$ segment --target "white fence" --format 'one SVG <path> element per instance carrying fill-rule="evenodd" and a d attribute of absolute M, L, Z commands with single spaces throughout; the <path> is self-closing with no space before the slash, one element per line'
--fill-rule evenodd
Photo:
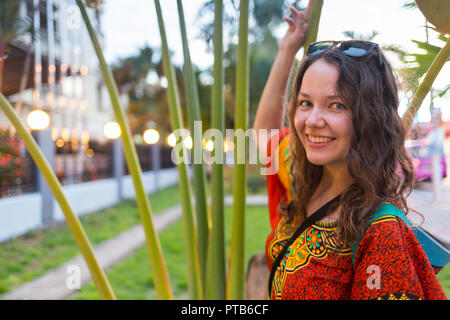
<path fill-rule="evenodd" d="M 41 193 L 32 193 L 25 195 L 2 199 L 0 199 L 0 241 L 4 241 L 23 234 L 30 230 L 36 229 L 42 227 L 41 204 Z M 112 206 L 121 200 L 119 193 L 118 179 L 112 178 L 95 181 L 65 186 L 64 185 L 63 190 L 74 212 L 79 216 Z M 156 174 L 152 172 L 143 173 L 143 179 L 144 187 L 147 193 L 155 192 L 159 188 L 163 188 L 178 183 L 178 174 L 176 168 L 160 169 Z M 135 194 L 131 176 L 122 176 L 122 199 L 133 199 Z M 57 221 L 64 220 L 64 215 L 55 200 L 54 209 L 55 207 L 54 218 Z"/>

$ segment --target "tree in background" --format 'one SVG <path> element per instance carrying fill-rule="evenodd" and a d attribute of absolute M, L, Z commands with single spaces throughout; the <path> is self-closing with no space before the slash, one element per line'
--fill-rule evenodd
<path fill-rule="evenodd" d="M 170 133 L 170 117 L 168 109 L 168 104 L 166 92 L 167 86 L 167 82 L 163 72 L 161 54 L 159 49 L 147 47 L 141 48 L 137 54 L 118 60 L 112 67 L 113 76 L 118 86 L 120 94 L 128 96 L 127 116 L 133 133 L 142 133 L 153 122 L 158 123 L 158 130 L 163 133 Z M 210 128 L 211 110 L 210 111 L 211 84 L 202 80 L 202 71 L 195 67 L 195 75 L 199 84 L 199 95 L 203 103 L 202 113 L 203 127 L 205 130 Z M 184 94 L 184 83 L 181 66 L 175 66 L 175 72 L 178 86 L 180 89 L 180 99 L 182 107 L 185 108 L 186 104 L 186 100 Z M 187 128 L 186 112 L 184 112 L 184 122 Z"/>
<path fill-rule="evenodd" d="M 400 70 L 399 74 L 403 81 L 406 90 L 410 92 L 415 92 L 419 86 L 420 80 L 426 72 L 439 52 L 445 44 L 448 38 L 448 37 L 439 34 L 438 39 L 443 42 L 442 47 L 431 44 L 428 40 L 424 41 L 412 40 L 412 42 L 416 44 L 418 49 L 425 51 L 424 53 L 419 53 L 409 54 L 409 53 L 402 57 L 402 62 L 405 63 L 406 67 Z M 442 97 L 449 90 L 450 86 L 449 84 L 445 88 L 437 90 L 436 96 Z M 432 95 L 431 102 L 435 96 L 433 94 L 434 90 L 430 90 Z M 450 58 L 446 60 L 450 62 Z"/>
<path fill-rule="evenodd" d="M 408 104 L 411 102 L 413 93 L 418 89 L 421 79 L 430 67 L 436 57 L 445 45 L 448 40 L 448 36 L 440 33 L 437 37 L 438 42 L 442 41 L 442 46 L 438 45 L 434 45 L 430 43 L 430 31 L 433 35 L 437 35 L 436 29 L 431 27 L 425 18 L 424 30 L 425 32 L 425 41 L 410 40 L 417 45 L 417 49 L 424 51 L 424 53 L 408 53 L 404 51 L 397 55 L 404 64 L 406 66 L 397 71 L 402 81 L 402 85 L 405 91 L 411 93 L 408 97 Z M 450 88 L 450 84 L 445 87 L 437 90 L 430 88 L 430 109 L 433 105 L 433 101 L 436 96 L 441 97 L 445 95 Z M 406 2 L 402 7 L 406 9 L 417 9 L 417 6 L 415 2 Z M 447 62 L 450 60 L 448 57 Z"/>
<path fill-rule="evenodd" d="M 160 85 L 161 81 L 158 73 L 160 61 L 154 62 L 154 49 L 148 47 L 144 47 L 135 55 L 121 59 L 112 66 L 112 72 L 120 93 L 127 95 L 128 99 L 127 114 L 131 127 L 133 133 L 141 132 L 145 127 L 147 122 L 160 120 L 156 112 L 155 102 L 161 100 L 161 97 L 164 97 L 164 88 Z M 147 79 L 150 72 L 157 74 L 157 83 L 148 83 Z M 161 111 L 165 110 L 166 108 L 161 109 Z"/>
<path fill-rule="evenodd" d="M 300 0 L 281 1 L 277 0 L 253 0 L 250 10 L 249 45 L 249 66 L 250 70 L 249 81 L 249 123 L 253 123 L 256 112 L 257 106 L 272 65 L 278 50 L 278 39 L 275 33 L 283 22 L 283 18 L 291 5 L 299 8 Z M 238 7 L 235 0 L 224 0 L 224 33 L 225 37 L 224 54 L 225 80 L 226 85 L 224 90 L 226 110 L 225 119 L 225 124 L 228 129 L 234 127 L 234 111 L 237 50 L 237 42 L 236 37 L 237 31 Z M 197 14 L 197 22 L 200 29 L 200 33 L 198 37 L 204 40 L 210 49 L 213 29 L 214 7 L 214 0 L 209 0 L 200 8 Z M 202 109 L 202 114 L 207 109 L 209 98 L 205 98 L 200 95 L 200 102 Z"/>
<path fill-rule="evenodd" d="M 0 92 L 2 91 L 3 69 L 6 52 L 6 48 L 9 43 L 27 31 L 27 23 L 20 16 L 20 1 L 10 0 L 0 0 Z"/>
<path fill-rule="evenodd" d="M 415 42 L 419 47 L 421 46 L 427 51 L 427 55 L 415 55 L 415 64 L 411 70 L 406 69 L 406 80 L 410 85 L 414 94 L 410 100 L 408 108 L 402 118 L 407 128 L 410 127 L 417 112 L 421 106 L 426 95 L 430 92 L 431 102 L 431 106 L 433 103 L 433 84 L 436 78 L 443 67 L 450 60 L 450 39 L 448 36 L 450 33 L 450 20 L 448 19 L 450 8 L 450 3 L 446 0 L 431 0 L 427 1 L 417 0 L 414 2 L 408 2 L 404 4 L 404 8 L 419 8 L 425 18 L 425 29 L 426 39 L 425 43 Z M 433 29 L 440 34 L 439 39 L 445 42 L 442 48 L 436 46 L 432 47 L 429 46 L 429 29 Z M 411 75 L 411 72 L 422 73 L 423 79 L 418 82 L 419 78 L 415 79 L 417 75 Z M 438 93 L 441 97 L 448 91 L 448 87 Z M 428 23 L 434 26 L 429 27 Z"/>

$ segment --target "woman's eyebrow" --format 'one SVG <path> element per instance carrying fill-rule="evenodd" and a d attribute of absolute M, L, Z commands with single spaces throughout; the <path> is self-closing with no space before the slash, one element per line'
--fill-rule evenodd
<path fill-rule="evenodd" d="M 310 95 L 304 92 L 299 92 L 299 96 L 300 95 L 307 97 L 310 97 Z"/>
<path fill-rule="evenodd" d="M 330 99 L 340 99 L 340 96 L 336 95 L 330 95 L 325 98 L 332 100 Z M 308 93 L 304 92 L 299 92 L 299 95 L 301 95 L 305 97 L 309 97 L 309 98 L 311 97 Z"/>

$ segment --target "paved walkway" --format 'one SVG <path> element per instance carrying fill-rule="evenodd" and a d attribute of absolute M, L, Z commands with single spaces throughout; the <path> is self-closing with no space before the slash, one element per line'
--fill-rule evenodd
<path fill-rule="evenodd" d="M 38 300 L 63 299 L 77 292 L 67 288 L 66 282 L 68 277 L 67 268 L 72 265 L 80 266 L 81 271 L 81 284 L 87 283 L 92 279 L 82 256 L 77 256 L 66 263 L 49 271 L 44 275 L 29 282 L 15 289 L 1 297 L 1 299 L 15 299 Z M 450 181 L 444 186 L 443 199 L 438 202 L 433 200 L 431 189 L 424 184 L 423 189 L 415 189 L 408 199 L 408 204 L 413 208 L 421 212 L 426 217 L 422 227 L 450 246 Z M 138 225 L 101 244 L 94 247 L 94 251 L 101 266 L 106 270 L 118 262 L 128 257 L 137 249 L 145 243 L 145 239 L 142 227 Z M 181 217 L 181 206 L 177 205 L 155 216 L 154 220 L 155 230 L 159 232 Z M 267 195 L 251 195 L 247 197 L 247 205 L 267 205 Z M 225 197 L 225 205 L 232 205 L 232 197 Z M 417 216 L 412 213 L 408 216 L 413 222 L 417 222 Z"/>
<path fill-rule="evenodd" d="M 446 244 L 450 249 L 450 179 L 444 179 L 442 187 L 443 185 L 442 197 L 438 201 L 433 199 L 433 195 L 431 183 L 423 183 L 418 186 L 418 188 L 413 190 L 409 198 L 407 199 L 409 207 L 414 209 L 422 213 L 424 217 L 424 221 L 421 227 Z M 418 215 L 412 212 L 408 216 L 409 220 L 415 223 L 420 223 L 421 219 Z"/>

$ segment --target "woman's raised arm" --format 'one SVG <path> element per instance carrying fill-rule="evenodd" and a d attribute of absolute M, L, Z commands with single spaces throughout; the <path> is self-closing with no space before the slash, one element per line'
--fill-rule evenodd
<path fill-rule="evenodd" d="M 267 142 L 265 139 L 259 138 L 258 131 L 261 129 L 277 129 L 281 128 L 283 116 L 283 102 L 287 84 L 291 68 L 298 50 L 303 46 L 307 30 L 310 11 L 313 0 L 310 0 L 308 6 L 304 12 L 300 12 L 292 7 L 290 9 L 292 18 L 285 17 L 284 20 L 288 23 L 289 27 L 286 33 L 280 42 L 279 46 L 279 50 L 273 65 L 261 97 L 255 119 L 253 128 L 255 129 L 258 146 L 261 150 L 265 149 Z"/>

